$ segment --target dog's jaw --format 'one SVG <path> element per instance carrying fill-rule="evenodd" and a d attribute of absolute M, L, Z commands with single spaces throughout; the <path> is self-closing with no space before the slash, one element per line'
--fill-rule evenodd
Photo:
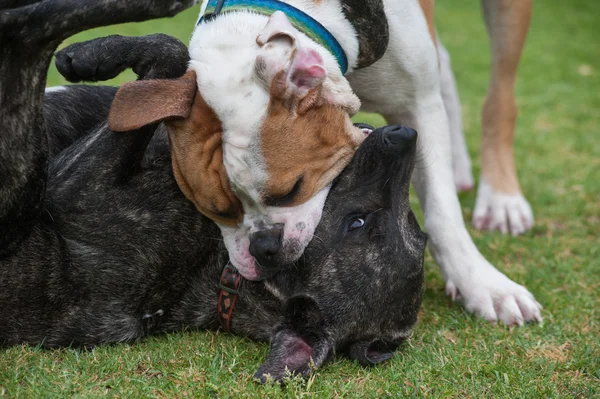
<path fill-rule="evenodd" d="M 223 237 L 224 243 L 230 257 L 230 261 L 243 277 L 249 280 L 254 281 L 259 279 L 259 274 L 254 257 L 250 254 L 249 247 L 249 236 L 246 229 L 242 226 L 237 228 L 221 225 L 219 225 Z"/>
<path fill-rule="evenodd" d="M 280 266 L 284 267 L 298 260 L 314 236 L 314 232 L 321 218 L 324 204 L 331 187 L 327 186 L 308 201 L 295 207 L 270 207 L 265 210 L 267 214 L 245 214 L 244 221 L 239 227 L 233 227 L 219 225 L 223 238 L 225 246 L 230 256 L 230 260 L 244 278 L 251 280 L 262 280 L 276 271 L 263 269 L 251 254 L 249 236 L 258 230 L 257 226 L 268 227 L 275 224 L 284 224 L 282 255 Z M 264 222 L 268 219 L 269 223 Z"/>

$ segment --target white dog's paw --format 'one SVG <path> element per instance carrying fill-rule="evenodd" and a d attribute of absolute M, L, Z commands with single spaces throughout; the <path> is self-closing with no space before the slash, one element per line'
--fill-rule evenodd
<path fill-rule="evenodd" d="M 506 325 L 510 326 L 517 325 L 521 326 L 526 322 L 542 322 L 541 310 L 542 306 L 526 288 L 514 282 L 490 265 L 477 272 L 470 274 L 468 278 L 461 281 L 449 279 L 446 283 L 446 292 L 452 299 L 462 302 L 467 310 L 491 322 L 495 322 L 499 320 Z"/>
<path fill-rule="evenodd" d="M 512 195 L 495 192 L 491 186 L 482 178 L 478 188 L 477 197 L 472 219 L 472 223 L 475 228 L 480 230 L 501 231 L 503 234 L 510 233 L 515 236 L 523 233 L 531 228 L 534 222 L 532 210 L 526 199 L 521 195 Z"/>
<path fill-rule="evenodd" d="M 471 161 L 467 152 L 465 151 L 459 156 L 453 156 L 453 167 L 455 187 L 457 192 L 462 192 L 471 190 L 474 186 L 474 180 L 473 176 L 472 171 Z"/>

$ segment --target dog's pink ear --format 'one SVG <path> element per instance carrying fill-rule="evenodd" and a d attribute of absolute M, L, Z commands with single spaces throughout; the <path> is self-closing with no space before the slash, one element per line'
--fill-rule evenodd
<path fill-rule="evenodd" d="M 111 106 L 108 119 L 108 125 L 114 131 L 129 131 L 138 129 L 149 124 L 171 118 L 185 118 L 189 116 L 197 89 L 196 76 L 193 71 L 188 71 L 182 78 L 170 80 L 143 80 L 126 83 L 119 88 Z"/>
<path fill-rule="evenodd" d="M 309 48 L 300 48 L 297 51 L 290 69 L 288 76 L 289 81 L 295 86 L 297 92 L 296 94 L 301 98 L 303 97 L 311 90 L 322 84 L 326 77 L 326 71 L 324 67 L 324 63 L 322 58 L 318 52 Z"/>
<path fill-rule="evenodd" d="M 290 44 L 294 45 L 297 39 L 296 29 L 292 26 L 287 17 L 282 11 L 275 11 L 269 19 L 267 24 L 256 39 L 258 45 L 262 46 L 274 39 L 280 37 L 287 37 L 292 43 Z"/>

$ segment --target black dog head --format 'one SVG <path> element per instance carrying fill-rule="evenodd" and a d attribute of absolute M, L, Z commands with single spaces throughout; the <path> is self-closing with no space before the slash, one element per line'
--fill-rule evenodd
<path fill-rule="evenodd" d="M 336 350 L 365 365 L 376 364 L 391 357 L 391 352 L 401 340 L 407 337 L 416 321 L 423 290 L 423 261 L 426 239 L 417 222 L 409 204 L 409 185 L 414 163 L 417 133 L 408 127 L 388 126 L 374 131 L 359 148 L 352 162 L 335 182 L 324 209 L 323 217 L 313 239 L 304 256 L 293 270 L 281 273 L 267 282 L 287 298 L 283 321 L 275 330 L 271 340 L 271 352 L 255 376 L 264 381 L 269 374 L 274 380 L 281 380 L 287 373 L 307 375 L 312 367 L 319 367 Z"/>

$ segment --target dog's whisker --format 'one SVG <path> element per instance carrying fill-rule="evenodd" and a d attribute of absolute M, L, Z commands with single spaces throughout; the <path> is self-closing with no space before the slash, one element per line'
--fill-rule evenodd
<path fill-rule="evenodd" d="M 322 239 L 318 236 L 315 234 L 313 234 L 313 238 L 316 238 L 321 241 L 321 243 L 325 244 L 323 243 L 325 243 L 323 239 Z"/>
<path fill-rule="evenodd" d="M 391 179 L 392 178 L 388 178 L 385 182 L 383 186 L 384 189 L 390 181 Z"/>
<path fill-rule="evenodd" d="M 381 208 L 380 208 L 376 210 L 369 213 L 368 215 L 371 215 L 376 213 L 384 209 L 383 207 Z"/>
<path fill-rule="evenodd" d="M 46 207 L 45 211 L 49 216 L 52 221 L 54 222 L 54 219 L 52 215 L 48 209 Z"/>

